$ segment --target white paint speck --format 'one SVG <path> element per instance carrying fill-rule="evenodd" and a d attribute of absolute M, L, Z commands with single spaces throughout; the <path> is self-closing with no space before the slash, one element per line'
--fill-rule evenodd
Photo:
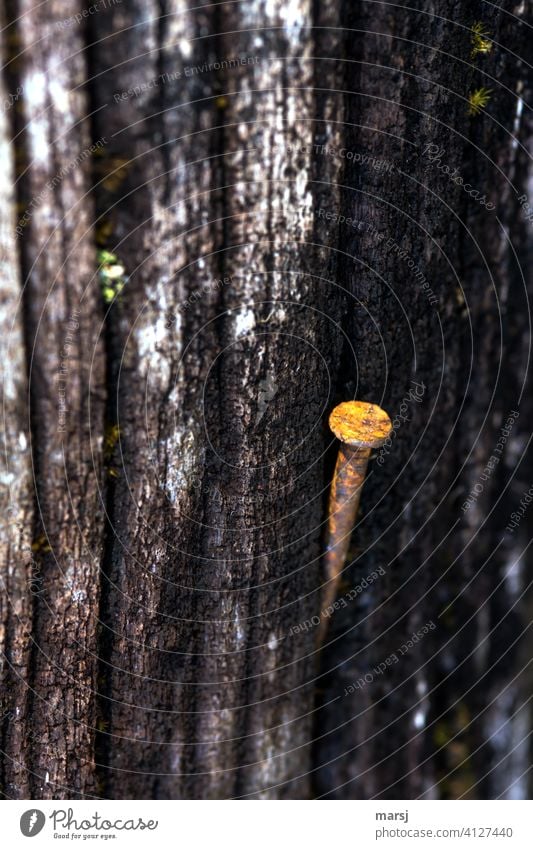
<path fill-rule="evenodd" d="M 46 77 L 44 73 L 40 72 L 30 73 L 24 85 L 24 93 L 30 105 L 38 108 L 43 107 L 45 103 L 46 87 Z"/>
<path fill-rule="evenodd" d="M 273 632 L 269 637 L 268 644 L 267 642 L 268 648 L 272 651 L 274 651 L 278 644 L 278 641 L 276 636 Z"/>
<path fill-rule="evenodd" d="M 416 692 L 419 697 L 423 696 L 427 693 L 428 689 L 426 680 L 420 679 L 419 679 L 416 684 Z"/>
<path fill-rule="evenodd" d="M 47 138 L 48 125 L 44 111 L 46 103 L 46 75 L 41 72 L 33 72 L 25 79 L 23 87 L 25 95 L 31 110 L 31 114 L 35 115 L 28 123 L 31 159 L 40 164 L 47 164 L 49 157 L 49 146 Z M 41 110 L 43 114 L 36 114 Z"/>
<path fill-rule="evenodd" d="M 516 598 L 521 594 L 523 582 L 522 565 L 520 556 L 520 552 L 516 551 L 507 563 L 505 570 L 505 581 L 511 597 Z"/>
<path fill-rule="evenodd" d="M 425 725 L 425 714 L 421 711 L 417 711 L 413 718 L 413 724 L 416 729 L 422 729 Z"/>
<path fill-rule="evenodd" d="M 235 613 L 235 617 L 234 621 L 235 627 L 235 632 L 237 643 L 243 643 L 245 639 L 245 634 L 243 629 L 241 625 L 238 608 Z"/>
<path fill-rule="evenodd" d="M 37 164 L 47 164 L 48 162 L 50 149 L 47 136 L 47 126 L 46 121 L 41 118 L 37 117 L 28 122 L 28 130 L 30 141 L 30 148 L 32 161 Z"/>
<path fill-rule="evenodd" d="M 255 327 L 255 316 L 253 311 L 247 308 L 242 308 L 235 318 L 235 336 L 239 337 L 246 334 Z"/>
<path fill-rule="evenodd" d="M 301 0 L 287 0 L 279 9 L 276 0 L 267 0 L 265 7 L 265 13 L 268 18 L 275 20 L 281 19 L 284 27 L 285 33 L 294 48 L 300 43 L 300 35 L 304 26 L 306 6 Z"/>
<path fill-rule="evenodd" d="M 166 323 L 164 315 L 159 315 L 154 321 L 147 323 L 143 326 L 139 327 L 136 334 L 136 338 L 138 354 L 141 361 L 145 361 L 148 366 L 155 369 L 159 363 L 159 351 L 167 333 Z"/>
<path fill-rule="evenodd" d="M 179 48 L 181 52 L 183 57 L 187 59 L 192 55 L 192 49 L 191 45 L 189 41 L 183 38 L 179 42 Z"/>
<path fill-rule="evenodd" d="M 69 110 L 69 92 L 59 81 L 52 79 L 49 86 L 51 98 L 56 109 L 64 114 L 68 114 Z"/>
<path fill-rule="evenodd" d="M 177 505 L 184 496 L 188 497 L 194 486 L 200 480 L 202 475 L 201 471 L 203 460 L 203 455 L 198 457 L 198 442 L 195 429 L 183 432 L 177 431 L 160 443 L 162 453 L 168 457 L 175 458 L 176 462 L 169 465 L 164 483 L 164 490 L 171 504 Z"/>

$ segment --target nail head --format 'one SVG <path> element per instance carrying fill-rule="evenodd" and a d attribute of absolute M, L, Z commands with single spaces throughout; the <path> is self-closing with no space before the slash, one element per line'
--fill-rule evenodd
<path fill-rule="evenodd" d="M 352 447 L 378 448 L 382 446 L 392 431 L 392 423 L 386 412 L 378 406 L 367 402 L 357 401 L 348 401 L 340 404 L 334 408 L 329 417 L 329 426 L 336 437 L 344 443 Z"/>

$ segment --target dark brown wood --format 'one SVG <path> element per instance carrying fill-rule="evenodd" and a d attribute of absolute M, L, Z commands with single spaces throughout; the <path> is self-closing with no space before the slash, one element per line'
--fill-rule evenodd
<path fill-rule="evenodd" d="M 498 548 L 513 505 L 530 483 L 531 456 L 525 454 L 514 482 L 505 489 L 529 434 L 530 400 L 522 395 L 530 313 L 521 276 L 531 232 L 516 201 L 527 181 L 528 108 L 516 119 L 516 93 L 528 97 L 525 23 L 494 6 L 438 0 L 430 12 L 376 3 L 286 0 L 191 4 L 175 0 L 110 2 L 85 17 L 81 2 L 7 0 L 2 38 L 3 98 L 14 102 L 1 112 L 0 246 L 2 261 L 2 352 L 8 351 L 6 455 L 0 494 L 9 512 L 1 525 L 2 793 L 8 798 L 397 798 L 505 795 L 520 772 L 520 757 L 506 759 L 505 776 L 488 772 L 501 756 L 490 730 L 519 707 L 528 682 L 513 684 L 501 714 L 490 704 L 527 657 L 526 640 L 512 653 L 529 609 L 497 591 L 514 552 L 531 531 L 529 518 Z M 320 558 L 335 451 L 326 416 L 338 402 L 356 397 L 380 404 L 399 424 L 390 447 L 371 461 L 352 556 L 340 592 L 353 600 L 331 617 L 328 648 L 318 656 L 315 645 L 322 598 Z M 504 457 L 473 509 L 460 508 L 482 474 L 510 411 L 520 408 Z M 369 685 L 349 688 L 430 622 L 436 626 Z M 496 43 L 490 54 L 472 58 L 470 26 L 481 16 Z M 467 95 L 483 85 L 495 89 L 485 113 L 468 118 Z M 465 192 L 440 165 L 455 169 L 496 207 L 492 212 Z M 477 529 L 502 494 L 495 519 Z M 373 572 L 379 576 L 360 594 L 360 583 Z M 530 558 L 526 558 L 520 581 L 529 581 Z"/>
<path fill-rule="evenodd" d="M 98 608 L 103 531 L 103 514 L 100 495 L 104 420 L 103 407 L 106 393 L 95 253 L 91 227 L 94 216 L 90 199 L 91 145 L 87 98 L 82 88 L 86 73 L 82 32 L 63 29 L 59 23 L 72 14 L 71 3 L 55 2 L 42 6 L 25 3 L 7 8 L 23 17 L 6 30 L 6 87 L 9 92 L 23 91 L 10 113 L 17 154 L 17 238 L 12 250 L 12 262 L 19 258 L 29 387 L 33 484 L 33 518 L 26 517 L 25 531 L 31 535 L 33 591 L 25 602 L 31 612 L 31 630 L 12 624 L 12 651 L 24 659 L 24 668 L 10 671 L 23 676 L 25 687 L 6 686 L 6 705 L 11 714 L 17 711 L 24 729 L 21 735 L 14 720 L 6 723 L 7 750 L 13 760 L 6 763 L 5 794 L 51 798 L 95 793 L 94 751 Z"/>

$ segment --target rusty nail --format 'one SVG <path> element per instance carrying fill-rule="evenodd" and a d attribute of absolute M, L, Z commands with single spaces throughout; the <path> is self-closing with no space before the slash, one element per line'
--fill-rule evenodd
<path fill-rule="evenodd" d="M 318 638 L 319 646 L 323 643 L 329 618 L 328 610 L 336 599 L 339 582 L 347 556 L 351 533 L 355 524 L 363 484 L 371 451 L 382 446 L 391 433 L 392 424 L 386 412 L 376 405 L 359 401 L 348 401 L 340 404 L 334 408 L 329 417 L 329 427 L 341 442 L 330 492 L 328 515 L 328 527 L 326 549 L 324 559 L 325 587 Z"/>

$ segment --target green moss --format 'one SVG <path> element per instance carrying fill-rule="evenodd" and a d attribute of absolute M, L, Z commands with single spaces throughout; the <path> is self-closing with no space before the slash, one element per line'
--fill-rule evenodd
<path fill-rule="evenodd" d="M 490 99 L 491 91 L 493 90 L 483 87 L 482 87 L 470 93 L 468 99 L 468 112 L 471 116 L 480 114 L 481 110 L 486 106 Z"/>
<path fill-rule="evenodd" d="M 459 702 L 451 713 L 436 723 L 432 736 L 435 747 L 441 750 L 438 756 L 444 760 L 439 770 L 441 776 L 439 780 L 440 796 L 445 799 L 454 799 L 461 795 L 468 795 L 475 782 L 471 754 L 471 743 L 469 733 L 469 724 L 471 720 L 471 712 L 465 703 Z"/>
<path fill-rule="evenodd" d="M 120 437 L 120 428 L 118 424 L 109 425 L 106 426 L 104 437 L 104 455 L 108 460 L 112 455 L 115 447 Z"/>
<path fill-rule="evenodd" d="M 115 254 L 103 249 L 98 251 L 99 273 L 102 295 L 106 304 L 110 304 L 122 291 L 128 280 L 124 266 Z"/>
<path fill-rule="evenodd" d="M 475 58 L 478 54 L 488 54 L 492 49 L 493 43 L 488 37 L 488 32 L 483 23 L 478 21 L 479 22 L 474 23 L 471 29 L 471 42 L 472 46 L 471 53 L 471 58 Z"/>
<path fill-rule="evenodd" d="M 96 227 L 96 241 L 98 245 L 103 246 L 109 243 L 113 229 L 112 221 L 108 218 L 102 218 L 98 223 Z"/>
<path fill-rule="evenodd" d="M 48 539 L 45 534 L 41 534 L 31 545 L 31 549 L 33 553 L 44 552 L 42 553 L 49 552 L 52 550 L 49 544 Z"/>

